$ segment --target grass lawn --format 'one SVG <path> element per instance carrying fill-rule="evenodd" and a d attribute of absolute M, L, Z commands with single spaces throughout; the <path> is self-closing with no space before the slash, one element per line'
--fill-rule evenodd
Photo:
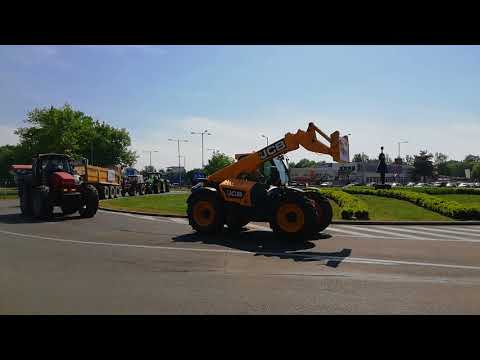
<path fill-rule="evenodd" d="M 471 206 L 475 207 L 480 208 L 480 196 L 476 195 L 464 194 L 444 194 L 440 195 L 433 195 L 433 196 L 447 200 L 454 201 L 466 206 Z"/>
<path fill-rule="evenodd" d="M 17 199 L 18 197 L 18 195 L 16 194 L 0 194 L 0 200 L 6 200 Z"/>
<path fill-rule="evenodd" d="M 152 195 L 129 197 L 125 197 L 117 199 L 101 201 L 100 206 L 113 209 L 124 210 L 130 211 L 129 210 L 145 212 L 159 213 L 167 215 L 186 215 L 187 204 L 186 203 L 189 193 L 183 194 Z"/>
<path fill-rule="evenodd" d="M 342 220 L 341 214 L 340 212 L 340 208 L 333 200 L 329 200 L 330 203 L 332 207 L 333 213 L 333 219 L 336 220 Z"/>
<path fill-rule="evenodd" d="M 448 221 L 452 219 L 402 200 L 395 199 L 371 195 L 365 195 L 355 194 L 355 196 L 367 203 L 369 211 L 370 220 L 389 220 L 396 221 L 394 220 L 405 221 Z"/>

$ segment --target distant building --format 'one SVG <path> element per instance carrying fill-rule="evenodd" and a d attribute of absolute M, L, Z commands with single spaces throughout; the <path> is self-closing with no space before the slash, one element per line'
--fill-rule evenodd
<path fill-rule="evenodd" d="M 166 170 L 167 173 L 175 173 L 173 174 L 183 173 L 185 172 L 185 168 L 183 166 L 177 167 L 179 166 L 170 166 L 172 167 L 167 167 Z"/>
<path fill-rule="evenodd" d="M 340 163 L 328 163 L 322 164 L 318 167 L 310 168 L 291 168 L 290 171 L 291 180 L 296 182 L 313 184 L 317 184 L 328 181 L 340 185 L 353 182 L 363 183 L 380 182 L 380 174 L 376 172 L 379 160 L 370 160 L 366 162 L 355 162 L 342 164 Z M 395 182 L 405 184 L 412 180 L 411 174 L 413 166 L 402 164 L 389 164 L 385 179 L 386 183 L 391 183 Z"/>

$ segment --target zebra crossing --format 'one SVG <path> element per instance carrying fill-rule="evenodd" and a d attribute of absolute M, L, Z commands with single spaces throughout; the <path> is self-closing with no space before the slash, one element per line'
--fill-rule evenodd
<path fill-rule="evenodd" d="M 393 226 L 381 225 L 339 225 L 335 224 L 328 227 L 324 232 L 333 236 L 341 235 L 347 237 L 370 238 L 404 240 L 431 241 L 460 242 L 480 243 L 480 226 L 460 226 L 423 226 L 417 225 L 413 226 L 397 225 Z"/>

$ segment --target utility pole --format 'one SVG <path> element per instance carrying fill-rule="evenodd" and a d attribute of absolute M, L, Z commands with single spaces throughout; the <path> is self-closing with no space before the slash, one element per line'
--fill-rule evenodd
<path fill-rule="evenodd" d="M 204 167 L 204 135 L 213 135 L 207 131 L 209 130 L 205 130 L 202 132 L 191 132 L 192 135 L 201 135 L 202 139 L 202 170 Z"/>
<path fill-rule="evenodd" d="M 152 152 L 160 152 L 156 150 L 144 150 L 144 152 L 149 153 L 150 157 L 150 163 L 149 161 L 150 167 L 150 168 L 152 167 L 152 163 L 151 158 Z"/>
<path fill-rule="evenodd" d="M 178 150 L 178 162 L 179 180 L 179 185 L 181 185 L 181 165 L 180 158 L 181 160 L 180 149 L 180 142 L 188 142 L 188 140 L 176 139 L 168 139 L 168 141 L 173 141 L 177 142 Z"/>

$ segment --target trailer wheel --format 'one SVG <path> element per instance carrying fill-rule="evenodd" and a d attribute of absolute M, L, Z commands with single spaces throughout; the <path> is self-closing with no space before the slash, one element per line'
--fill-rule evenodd
<path fill-rule="evenodd" d="M 97 190 L 92 185 L 87 185 L 83 192 L 83 204 L 79 211 L 81 217 L 85 218 L 89 218 L 93 217 L 96 213 L 98 209 L 99 198 Z"/>

